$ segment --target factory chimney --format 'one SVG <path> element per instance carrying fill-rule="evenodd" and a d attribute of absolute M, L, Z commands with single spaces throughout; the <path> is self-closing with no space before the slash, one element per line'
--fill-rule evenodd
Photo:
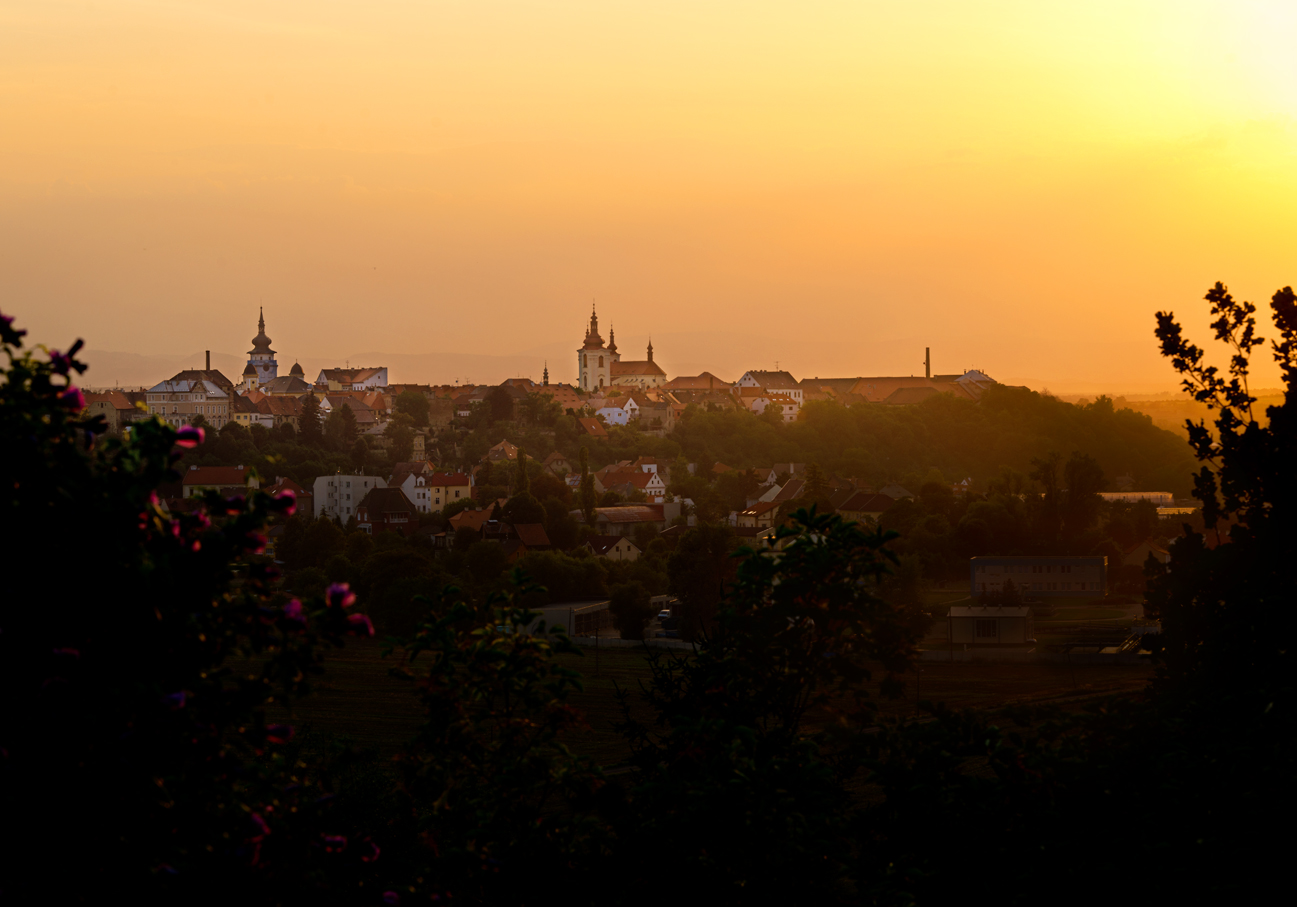
<path fill-rule="evenodd" d="M 206 371 L 211 371 L 210 356 L 210 349 L 206 353 Z"/>
<path fill-rule="evenodd" d="M 925 348 L 925 378 L 931 379 L 931 369 L 930 348 Z"/>

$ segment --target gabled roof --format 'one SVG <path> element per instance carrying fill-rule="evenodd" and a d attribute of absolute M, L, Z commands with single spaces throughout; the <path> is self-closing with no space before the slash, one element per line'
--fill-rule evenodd
<path fill-rule="evenodd" d="M 448 521 L 451 529 L 457 530 L 466 527 L 480 532 L 484 525 L 491 517 L 495 510 L 494 505 L 481 510 L 465 510 L 452 516 Z"/>
<path fill-rule="evenodd" d="M 518 523 L 513 526 L 514 531 L 520 541 L 530 549 L 542 549 L 550 546 L 551 544 L 543 524 L 535 523 Z"/>
<path fill-rule="evenodd" d="M 277 377 L 266 382 L 259 387 L 263 393 L 285 395 L 289 394 L 298 396 L 311 392 L 312 386 L 301 377 L 291 375 Z"/>
<path fill-rule="evenodd" d="M 799 389 L 799 384 L 787 370 L 772 371 L 760 370 L 751 370 L 745 373 L 744 377 L 750 377 L 757 382 L 759 386 L 765 389 Z"/>
<path fill-rule="evenodd" d="M 597 419 L 590 417 L 580 417 L 578 422 L 588 435 L 601 438 L 605 438 L 609 435 L 603 426 Z"/>
<path fill-rule="evenodd" d="M 772 502 L 779 503 L 795 499 L 801 495 L 805 484 L 804 480 L 798 479 L 789 479 L 781 489 Z"/>
<path fill-rule="evenodd" d="M 704 390 L 723 389 L 730 386 L 730 382 L 724 380 L 709 372 L 705 371 L 697 376 L 681 376 L 674 378 L 662 385 L 662 389 L 673 390 Z"/>
<path fill-rule="evenodd" d="M 322 369 L 319 377 L 324 380 L 342 384 L 352 384 L 368 380 L 378 375 L 386 367 L 360 367 L 356 368 L 344 368 Z"/>
<path fill-rule="evenodd" d="M 256 405 L 259 412 L 270 415 L 292 416 L 301 414 L 303 406 L 299 398 L 279 396 L 262 396 Z"/>
<path fill-rule="evenodd" d="M 590 536 L 585 544 L 593 553 L 600 556 L 605 555 L 621 541 L 638 551 L 639 547 L 630 539 L 624 536 L 604 535 Z"/>
<path fill-rule="evenodd" d="M 123 410 L 132 410 L 134 406 L 121 391 L 114 390 L 102 393 L 88 393 L 84 395 L 87 404 L 100 403 L 111 405 L 114 409 Z"/>
<path fill-rule="evenodd" d="M 259 411 L 256 405 L 248 396 L 235 394 L 231 400 L 231 408 L 234 413 L 254 413 Z"/>
<path fill-rule="evenodd" d="M 374 487 L 366 494 L 357 507 L 358 514 L 363 510 L 370 521 L 375 521 L 385 515 L 395 513 L 413 514 L 417 508 L 399 487 Z"/>
<path fill-rule="evenodd" d="M 407 461 L 394 464 L 392 474 L 388 481 L 388 486 L 401 486 L 410 476 L 429 476 L 435 469 L 433 464 L 425 460 L 423 461 Z"/>
<path fill-rule="evenodd" d="M 759 502 L 748 508 L 741 511 L 741 515 L 746 516 L 758 517 L 773 510 L 777 510 L 780 505 L 773 501 L 768 502 Z"/>
<path fill-rule="evenodd" d="M 611 373 L 612 377 L 635 375 L 649 375 L 665 377 L 665 372 L 655 362 L 648 360 L 622 360 L 611 362 Z"/>
<path fill-rule="evenodd" d="M 233 383 L 218 370 L 212 369 L 188 369 L 180 372 L 173 376 L 172 381 L 208 381 L 223 389 L 227 393 L 233 393 Z"/>
<path fill-rule="evenodd" d="M 926 386 L 922 387 L 907 387 L 899 388 L 891 393 L 882 403 L 890 405 L 911 405 L 922 402 L 943 392 L 934 387 Z"/>

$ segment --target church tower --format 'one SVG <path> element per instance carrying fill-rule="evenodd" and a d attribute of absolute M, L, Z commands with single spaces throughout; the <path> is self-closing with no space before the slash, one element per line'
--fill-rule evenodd
<path fill-rule="evenodd" d="M 611 364 L 618 356 L 614 345 L 606 348 L 598 330 L 597 313 L 592 306 L 592 313 L 584 341 L 583 346 L 577 350 L 579 382 L 581 389 L 592 392 L 611 385 Z"/>
<path fill-rule="evenodd" d="M 255 371 L 258 384 L 263 384 L 277 377 L 277 362 L 275 358 L 275 351 L 270 347 L 271 341 L 265 332 L 264 311 L 261 309 L 258 326 L 258 334 L 252 340 L 253 348 L 249 353 L 248 366 Z M 248 371 L 245 367 L 245 377 Z"/>

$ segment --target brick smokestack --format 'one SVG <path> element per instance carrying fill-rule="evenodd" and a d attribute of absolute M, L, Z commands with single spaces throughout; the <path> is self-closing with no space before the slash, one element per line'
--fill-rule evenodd
<path fill-rule="evenodd" d="M 925 378 L 931 379 L 931 371 L 930 348 L 925 348 Z"/>
<path fill-rule="evenodd" d="M 209 371 L 211 370 L 210 355 L 210 349 L 206 353 L 206 370 Z"/>

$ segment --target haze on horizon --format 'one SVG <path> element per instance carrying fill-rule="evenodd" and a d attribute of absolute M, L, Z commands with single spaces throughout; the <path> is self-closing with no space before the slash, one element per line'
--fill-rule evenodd
<path fill-rule="evenodd" d="M 1296 278 L 1297 8 L 1284 2 L 974 2 L 882 3 L 334 2 L 214 0 L 0 1 L 0 307 L 50 345 L 83 336 L 91 349 L 163 359 L 244 356 L 262 303 L 282 368 L 299 358 L 308 369 L 391 355 L 393 381 L 498 380 L 514 373 L 573 380 L 576 350 L 593 298 L 622 348 L 637 353 L 652 333 L 657 358 L 672 375 L 784 366 L 798 376 L 919 373 L 925 346 L 941 373 L 978 366 L 1001 381 L 1065 390 L 1165 390 L 1177 383 L 1152 341 L 1153 312 L 1169 307 L 1204 341 L 1207 317 L 1199 298 L 1215 279 L 1258 304 Z"/>

